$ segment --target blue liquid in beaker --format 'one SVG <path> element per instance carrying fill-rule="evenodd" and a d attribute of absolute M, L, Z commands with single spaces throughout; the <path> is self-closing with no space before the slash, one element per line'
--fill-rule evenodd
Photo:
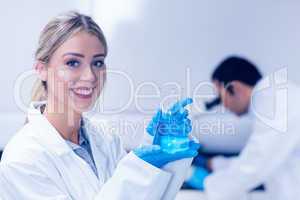
<path fill-rule="evenodd" d="M 189 149 L 189 145 L 190 139 L 186 136 L 165 135 L 161 135 L 160 138 L 160 145 L 163 151 L 167 152 L 168 153 L 175 153 L 180 151 L 184 151 Z"/>

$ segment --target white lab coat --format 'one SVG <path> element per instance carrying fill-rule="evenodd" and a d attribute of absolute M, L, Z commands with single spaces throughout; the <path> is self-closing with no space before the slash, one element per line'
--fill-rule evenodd
<path fill-rule="evenodd" d="M 299 199 L 300 195 L 299 187 L 300 183 L 300 114 L 299 106 L 300 96 L 300 89 L 296 86 L 289 82 L 287 85 L 287 98 L 284 97 L 286 90 L 283 85 L 262 89 L 268 80 L 262 80 L 255 89 L 250 111 L 254 120 L 254 130 L 250 137 L 246 146 L 238 157 L 231 159 L 227 159 L 229 163 L 225 169 L 218 169 L 205 180 L 205 192 L 208 200 L 240 200 L 246 198 L 248 192 L 261 184 L 264 184 L 266 191 L 264 195 L 264 200 L 292 200 Z M 274 91 L 279 95 L 274 98 Z M 284 130 L 287 121 L 287 130 Z M 222 161 L 219 157 L 218 162 Z M 286 113 L 286 104 L 288 108 Z"/>
<path fill-rule="evenodd" d="M 139 158 L 133 153 L 126 154 L 118 137 L 114 135 L 103 133 L 100 128 L 90 120 L 84 117 L 84 120 L 98 173 L 99 180 L 85 161 L 75 154 L 56 130 L 40 112 L 39 109 L 31 108 L 30 107 L 28 117 L 29 122 L 21 128 L 5 148 L 0 166 L 2 183 L 6 185 L 8 189 L 5 194 L 5 199 L 39 200 L 43 199 L 60 200 L 119 200 L 123 199 L 130 200 L 134 199 L 145 200 L 150 200 L 161 199 L 170 181 L 172 174 L 157 168 L 147 163 Z M 4 194 L 0 195 L 4 199 Z"/>

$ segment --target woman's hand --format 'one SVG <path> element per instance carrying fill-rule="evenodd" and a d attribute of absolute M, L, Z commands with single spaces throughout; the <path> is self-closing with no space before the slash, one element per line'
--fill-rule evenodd
<path fill-rule="evenodd" d="M 159 145 L 152 145 L 146 146 L 133 150 L 134 153 L 140 158 L 150 164 L 156 167 L 160 168 L 167 164 L 167 163 L 186 158 L 190 158 L 195 157 L 198 153 L 198 149 L 200 148 L 200 144 L 193 142 L 195 141 L 190 141 L 188 149 L 184 151 L 180 151 L 175 153 L 168 153 L 164 151 L 163 151 Z"/>
<path fill-rule="evenodd" d="M 196 166 L 192 168 L 191 167 L 192 172 L 191 177 L 185 182 L 188 186 L 197 189 L 202 190 L 206 189 L 204 187 L 204 183 L 205 179 L 209 176 L 209 171 L 202 167 Z"/>

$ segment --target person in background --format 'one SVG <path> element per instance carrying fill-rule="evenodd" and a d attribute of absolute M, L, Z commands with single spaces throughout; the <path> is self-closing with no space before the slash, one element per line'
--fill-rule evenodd
<path fill-rule="evenodd" d="M 192 184 L 196 188 L 203 189 L 206 195 L 208 200 L 240 200 L 246 197 L 248 192 L 264 183 L 265 189 L 264 200 L 281 200 L 285 199 L 289 200 L 298 199 L 300 195 L 298 187 L 300 183 L 300 135 L 299 130 L 300 112 L 298 104 L 300 97 L 300 89 L 287 79 L 287 74 L 283 71 L 279 71 L 270 76 L 263 79 L 261 74 L 256 66 L 248 60 L 244 58 L 236 56 L 232 56 L 227 58 L 220 63 L 212 74 L 212 80 L 218 92 L 219 97 L 212 101 L 215 106 L 221 103 L 232 112 L 241 117 L 246 114 L 250 115 L 254 123 L 254 129 L 245 147 L 238 156 L 231 158 L 227 158 L 219 156 L 210 160 L 204 164 L 209 170 L 201 167 L 195 168 L 190 178 L 187 182 Z M 215 167 L 221 164 L 221 168 Z M 211 175 L 208 171 L 212 171 Z"/>

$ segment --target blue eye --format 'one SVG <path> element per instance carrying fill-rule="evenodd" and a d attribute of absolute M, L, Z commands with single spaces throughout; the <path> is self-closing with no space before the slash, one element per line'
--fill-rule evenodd
<path fill-rule="evenodd" d="M 97 68 L 101 68 L 104 64 L 104 61 L 100 60 L 96 61 L 95 61 L 91 64 Z"/>
<path fill-rule="evenodd" d="M 70 67 L 75 68 L 79 66 L 80 62 L 76 60 L 71 60 L 67 62 L 66 61 L 66 65 L 68 65 Z"/>

